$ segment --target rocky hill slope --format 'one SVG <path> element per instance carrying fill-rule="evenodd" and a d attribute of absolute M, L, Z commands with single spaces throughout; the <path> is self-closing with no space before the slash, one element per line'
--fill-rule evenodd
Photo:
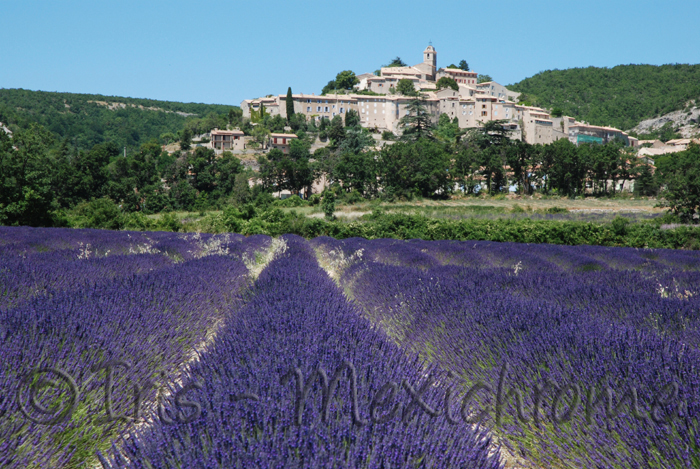
<path fill-rule="evenodd" d="M 671 123 L 672 129 L 684 138 L 693 138 L 700 137 L 700 107 L 696 107 L 695 102 L 690 102 L 683 110 L 679 110 L 668 113 L 662 116 L 644 120 L 631 130 L 641 135 L 653 133 L 660 130 L 666 124 Z"/>

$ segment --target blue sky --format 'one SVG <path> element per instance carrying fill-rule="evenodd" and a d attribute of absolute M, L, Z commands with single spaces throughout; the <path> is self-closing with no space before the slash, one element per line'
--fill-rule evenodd
<path fill-rule="evenodd" d="M 289 85 L 294 92 L 317 93 L 338 71 L 350 69 L 357 73 L 370 72 L 399 55 L 409 66 L 422 61 L 422 51 L 431 40 L 438 53 L 438 67 L 466 59 L 473 71 L 489 74 L 501 84 L 510 84 L 547 69 L 639 63 L 700 63 L 700 35 L 697 22 L 700 17 L 700 0 L 620 1 L 487 1 L 413 1 L 389 2 L 357 0 L 352 2 L 251 0 L 245 1 L 152 1 L 110 0 L 70 1 L 0 0 L 0 87 L 101 94 L 191 102 L 239 104 L 242 99 L 285 93 Z"/>

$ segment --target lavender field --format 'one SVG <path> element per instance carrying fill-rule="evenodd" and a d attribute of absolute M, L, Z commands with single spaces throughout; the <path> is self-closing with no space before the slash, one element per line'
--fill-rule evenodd
<path fill-rule="evenodd" d="M 23 468 L 301 468 L 700 467 L 699 415 L 700 395 L 700 255 L 684 251 L 459 241 L 381 240 L 219 235 L 0 227 L 0 467 Z"/>

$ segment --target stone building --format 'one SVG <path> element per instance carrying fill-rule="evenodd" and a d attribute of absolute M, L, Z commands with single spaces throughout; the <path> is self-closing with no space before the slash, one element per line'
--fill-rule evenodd
<path fill-rule="evenodd" d="M 269 149 L 277 149 L 281 150 L 284 154 L 288 154 L 290 146 L 292 140 L 298 138 L 296 134 L 276 133 L 271 133 L 269 139 Z"/>
<path fill-rule="evenodd" d="M 224 151 L 240 151 L 244 149 L 244 132 L 237 130 L 223 130 L 215 129 L 210 132 L 211 142 L 211 147 L 218 154 Z"/>
<path fill-rule="evenodd" d="M 545 144 L 563 138 L 586 140 L 587 136 L 596 137 L 604 134 L 603 141 L 613 138 L 608 136 L 621 135 L 629 145 L 629 137 L 618 129 L 598 128 L 577 122 L 571 118 L 553 120 L 545 109 L 516 104 L 520 93 L 514 92 L 495 82 L 477 83 L 477 76 L 475 72 L 451 68 L 437 68 L 437 50 L 430 44 L 423 52 L 423 62 L 413 66 L 399 67 L 382 67 L 380 77 L 370 73 L 357 76 L 360 82 L 356 87 L 357 93 L 319 95 L 293 94 L 294 111 L 311 119 L 333 118 L 338 115 L 343 117 L 350 108 L 358 112 L 363 127 L 400 133 L 400 119 L 407 114 L 407 105 L 415 98 L 396 94 L 395 90 L 399 80 L 408 79 L 412 81 L 415 89 L 420 91 L 433 122 L 437 124 L 440 114 L 447 114 L 452 120 L 456 117 L 461 128 L 476 128 L 488 121 L 503 120 L 512 131 L 511 138 L 521 139 L 533 144 Z M 286 94 L 242 101 L 241 106 L 244 117 L 251 117 L 264 108 L 267 114 L 286 117 Z M 458 89 L 436 89 L 436 81 L 443 76 L 451 77 L 458 83 Z M 359 91 L 371 91 L 376 94 L 363 94 Z"/>

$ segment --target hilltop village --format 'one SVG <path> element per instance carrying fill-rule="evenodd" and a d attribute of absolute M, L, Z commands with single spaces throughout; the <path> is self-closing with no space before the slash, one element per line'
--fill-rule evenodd
<path fill-rule="evenodd" d="M 357 76 L 358 82 L 353 91 L 328 93 L 322 95 L 308 94 L 292 94 L 294 112 L 318 121 L 344 115 L 350 110 L 358 112 L 362 126 L 379 132 L 388 131 L 401 135 L 401 118 L 409 113 L 407 107 L 416 97 L 396 92 L 400 80 L 410 80 L 414 87 L 415 92 L 423 96 L 425 105 L 433 123 L 437 124 L 440 115 L 445 114 L 462 128 L 476 128 L 489 121 L 505 121 L 511 138 L 533 144 L 548 144 L 565 137 L 575 144 L 595 142 L 602 143 L 621 138 L 628 146 L 637 146 L 638 141 L 621 130 L 610 127 L 588 125 L 566 116 L 554 117 L 545 109 L 518 104 L 519 94 L 494 81 L 479 83 L 475 72 L 451 67 L 437 68 L 437 50 L 430 44 L 423 52 L 423 61 L 413 66 L 381 67 L 379 74 L 367 73 Z M 241 104 L 243 116 L 249 118 L 262 110 L 272 116 L 278 115 L 287 119 L 287 95 L 270 96 L 244 100 Z M 453 79 L 457 86 L 441 88 L 437 84 L 442 77 Z"/>

